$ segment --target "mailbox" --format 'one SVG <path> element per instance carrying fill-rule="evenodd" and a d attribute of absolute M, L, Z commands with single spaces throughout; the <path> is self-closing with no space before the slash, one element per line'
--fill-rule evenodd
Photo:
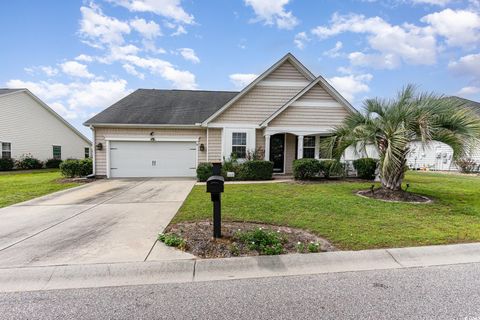
<path fill-rule="evenodd" d="M 206 183 L 207 187 L 207 192 L 209 193 L 216 194 L 224 192 L 224 177 L 222 176 L 216 176 L 216 175 L 208 178 Z"/>

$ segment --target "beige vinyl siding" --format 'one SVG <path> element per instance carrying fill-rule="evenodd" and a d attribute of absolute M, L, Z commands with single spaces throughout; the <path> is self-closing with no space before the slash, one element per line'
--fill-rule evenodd
<path fill-rule="evenodd" d="M 301 73 L 296 69 L 296 67 L 287 60 L 263 80 L 304 80 L 309 80 Z"/>
<path fill-rule="evenodd" d="M 7 142 L 11 143 L 12 158 L 18 159 L 25 154 L 30 154 L 34 157 L 42 161 L 53 158 L 53 145 L 61 146 L 61 155 L 62 159 L 73 158 L 84 158 L 84 148 L 91 147 L 90 143 L 82 138 L 62 121 L 56 116 L 33 98 L 27 92 L 18 92 L 16 93 L 0 96 L 0 142 Z"/>
<path fill-rule="evenodd" d="M 132 137 L 138 136 L 139 137 L 150 137 L 150 134 L 153 130 L 155 138 L 166 137 L 188 137 L 199 138 L 199 143 L 203 143 L 206 144 L 206 129 L 179 129 L 151 128 L 119 128 L 97 127 L 95 129 L 95 140 L 96 144 L 101 143 L 103 144 L 103 150 L 95 150 L 95 159 L 96 175 L 103 176 L 107 175 L 106 143 L 105 136 Z M 206 150 L 202 152 L 199 149 L 198 154 L 198 162 L 206 162 Z"/>
<path fill-rule="evenodd" d="M 265 138 L 263 134 L 263 130 L 261 129 L 257 129 L 256 132 L 256 138 L 255 147 L 256 149 L 261 148 L 264 150 L 265 146 Z"/>
<path fill-rule="evenodd" d="M 211 162 L 215 162 L 222 161 L 222 129 L 213 128 L 209 128 L 208 131 L 209 139 L 209 146 L 206 146 L 209 148 L 208 155 L 208 161 Z"/>
<path fill-rule="evenodd" d="M 286 109 L 270 122 L 269 127 L 315 127 L 331 128 L 342 123 L 342 122 L 349 113 L 346 108 L 337 102 L 324 90 L 320 86 L 316 86 L 314 90 L 308 92 Z M 302 103 L 308 103 L 308 105 L 302 105 Z"/>
<path fill-rule="evenodd" d="M 286 134 L 285 145 L 286 150 L 285 155 L 285 173 L 290 175 L 293 171 L 293 161 L 295 160 L 296 156 L 297 149 L 296 148 L 296 144 L 297 136 L 296 136 L 292 134 Z"/>
<path fill-rule="evenodd" d="M 238 123 L 259 124 L 262 122 L 303 89 L 301 85 L 293 85 L 289 86 L 284 84 L 276 85 L 275 82 L 302 81 L 309 80 L 287 60 L 269 75 L 262 80 L 268 82 L 268 85 L 262 84 L 258 84 L 221 114 L 212 123 Z"/>

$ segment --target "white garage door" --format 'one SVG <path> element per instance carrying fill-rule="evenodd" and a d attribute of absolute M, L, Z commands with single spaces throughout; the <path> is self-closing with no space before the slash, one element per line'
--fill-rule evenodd
<path fill-rule="evenodd" d="M 180 141 L 169 142 L 159 141 L 155 142 L 147 141 L 110 141 L 110 177 L 194 177 L 196 174 L 196 142 L 191 142 Z"/>

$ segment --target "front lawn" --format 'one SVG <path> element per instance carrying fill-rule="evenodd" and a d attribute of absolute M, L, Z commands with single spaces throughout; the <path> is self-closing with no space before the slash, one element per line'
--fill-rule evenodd
<path fill-rule="evenodd" d="M 426 195 L 434 199 L 434 203 L 422 204 L 388 203 L 377 200 L 362 198 L 355 195 L 355 191 L 369 188 L 372 183 L 354 182 L 333 182 L 304 184 L 296 183 L 225 185 L 225 192 L 222 197 L 222 216 L 224 220 L 256 222 L 300 228 L 327 239 L 338 248 L 356 250 L 372 248 L 396 247 L 480 241 L 480 177 L 420 172 L 408 172 L 404 183 L 410 183 L 410 191 Z M 192 191 L 171 223 L 212 219 L 212 207 L 209 194 L 205 193 L 205 186 L 196 186 Z"/>
<path fill-rule="evenodd" d="M 62 177 L 58 169 L 47 169 L 43 170 L 38 170 L 15 172 L 3 172 L 0 175 L 0 208 L 31 199 L 47 194 L 80 185 L 76 183 L 60 183 L 56 181 Z"/>

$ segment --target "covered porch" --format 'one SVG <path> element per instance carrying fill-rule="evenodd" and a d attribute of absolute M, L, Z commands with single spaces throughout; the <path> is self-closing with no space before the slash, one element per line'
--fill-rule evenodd
<path fill-rule="evenodd" d="M 270 130 L 268 128 L 263 132 L 265 149 L 265 160 L 272 161 L 274 165 L 274 174 L 293 174 L 293 161 L 297 159 L 307 158 L 322 159 L 327 158 L 327 155 L 322 155 L 320 146 L 322 140 L 330 135 L 330 133 L 326 131 L 316 130 Z"/>

